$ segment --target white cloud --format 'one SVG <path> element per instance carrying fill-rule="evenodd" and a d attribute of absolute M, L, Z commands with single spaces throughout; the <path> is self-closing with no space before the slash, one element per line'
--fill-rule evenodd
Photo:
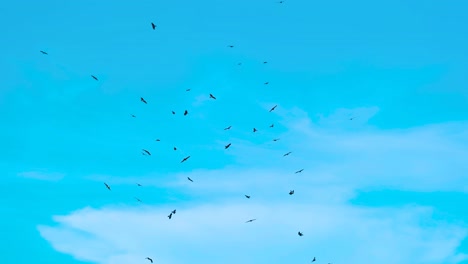
<path fill-rule="evenodd" d="M 18 176 L 28 178 L 40 180 L 53 181 L 57 181 L 62 179 L 65 175 L 65 174 L 53 172 L 41 171 L 29 171 L 27 172 L 21 172 L 17 174 Z"/>
<path fill-rule="evenodd" d="M 166 216 L 173 208 L 142 206 L 134 208 L 110 207 L 79 210 L 67 216 L 55 217 L 59 225 L 55 227 L 39 226 L 40 232 L 57 250 L 71 254 L 78 258 L 102 264 L 141 261 L 147 256 L 153 257 L 156 263 L 282 263 L 309 262 L 314 255 L 322 263 L 458 263 L 468 257 L 455 251 L 467 234 L 468 229 L 463 226 L 432 220 L 431 208 L 417 206 L 398 208 L 360 208 L 347 203 L 359 188 L 393 188 L 420 191 L 466 191 L 468 168 L 468 122 L 439 124 L 401 130 L 379 130 L 366 124 L 352 121 L 338 122 L 349 111 L 368 121 L 378 108 L 363 108 L 355 110 L 340 110 L 315 122 L 299 109 L 285 110 L 281 107 L 275 111 L 282 119 L 280 123 L 288 129 L 278 142 L 271 142 L 270 134 L 264 134 L 264 144 L 255 144 L 243 139 L 231 138 L 232 146 L 226 153 L 236 158 L 236 164 L 220 170 L 196 170 L 191 172 L 162 175 L 157 173 L 140 177 L 113 178 L 113 184 L 134 184 L 138 181 L 146 186 L 164 187 L 189 196 L 193 200 L 177 205 L 177 213 L 171 221 Z M 243 223 L 250 218 L 258 218 L 254 223 Z M 290 189 L 296 190 L 293 196 L 287 195 Z M 290 156 L 282 157 L 288 150 L 293 152 Z M 304 237 L 296 236 L 299 230 L 304 232 Z M 243 198 L 244 194 L 252 195 L 252 199 Z M 187 181 L 187 177 L 193 178 L 194 183 Z M 94 177 L 102 181 L 106 176 Z M 303 173 L 293 173 L 303 168 Z"/>

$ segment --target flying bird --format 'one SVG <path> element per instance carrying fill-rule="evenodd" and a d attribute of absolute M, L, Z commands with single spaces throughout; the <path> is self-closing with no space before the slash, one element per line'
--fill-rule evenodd
<path fill-rule="evenodd" d="M 254 133 L 258 131 L 256 128 L 253 128 L 253 131 Z"/>
<path fill-rule="evenodd" d="M 185 116 L 189 113 L 187 112 L 189 111 L 185 110 L 184 115 Z"/>
<path fill-rule="evenodd" d="M 141 103 L 142 102 L 146 104 L 147 104 L 147 102 L 142 96 L 140 99 Z"/>
<path fill-rule="evenodd" d="M 281 4 L 285 2 L 283 1 L 278 1 L 280 2 L 276 2 Z"/>
<path fill-rule="evenodd" d="M 134 197 L 138 202 L 142 202 L 139 198 L 135 197 Z"/>
<path fill-rule="evenodd" d="M 224 128 L 224 130 L 228 130 L 231 129 L 232 126 L 227 126 L 229 127 Z"/>
<path fill-rule="evenodd" d="M 157 26 L 152 22 L 151 25 L 153 30 L 155 30 Z"/>
<path fill-rule="evenodd" d="M 169 220 L 170 219 L 172 218 L 172 214 L 171 212 L 168 216 Z"/>
<path fill-rule="evenodd" d="M 97 81 L 98 81 L 98 78 L 93 75 L 90 76 Z"/>
<path fill-rule="evenodd" d="M 104 184 L 108 190 L 111 190 L 110 186 L 106 183 L 104 183 Z"/>
<path fill-rule="evenodd" d="M 286 153 L 282 156 L 287 156 L 291 154 L 293 152 L 289 152 L 287 153 Z"/>
<path fill-rule="evenodd" d="M 276 109 L 277 105 L 273 106 L 269 111 L 270 112 L 274 111 Z"/>
<path fill-rule="evenodd" d="M 211 94 L 209 95 L 210 97 L 211 98 L 216 100 L 216 97 Z"/>
<path fill-rule="evenodd" d="M 298 234 L 299 236 L 303 236 L 303 233 L 299 231 Z"/>
<path fill-rule="evenodd" d="M 315 262 L 316 260 L 315 256 L 311 262 Z"/>
<path fill-rule="evenodd" d="M 131 115 L 134 119 L 136 116 L 132 114 L 133 115 Z"/>
<path fill-rule="evenodd" d="M 295 172 L 297 175 L 297 173 L 301 173 L 304 169 L 301 169 Z"/>
<path fill-rule="evenodd" d="M 191 90 L 190 88 L 185 90 L 187 91 L 187 92 Z"/>
<path fill-rule="evenodd" d="M 174 116 L 176 114 L 173 110 L 172 113 Z"/>
<path fill-rule="evenodd" d="M 257 219 L 251 219 L 245 222 L 246 223 L 247 223 L 255 221 Z"/>
<path fill-rule="evenodd" d="M 146 259 L 150 261 L 152 264 L 153 262 L 153 260 L 151 258 L 147 257 Z"/>
<path fill-rule="evenodd" d="M 176 210 L 175 208 L 172 212 L 172 214 L 176 214 Z"/>
<path fill-rule="evenodd" d="M 270 83 L 268 82 L 263 83 L 266 85 L 267 85 Z"/>
<path fill-rule="evenodd" d="M 161 139 L 156 139 L 155 141 L 159 142 L 160 140 Z"/>
<path fill-rule="evenodd" d="M 294 194 L 294 190 L 290 190 L 289 195 L 293 195 Z"/>
<path fill-rule="evenodd" d="M 231 143 L 230 143 L 226 145 L 225 148 L 226 149 L 228 149 L 231 145 Z"/>
<path fill-rule="evenodd" d="M 45 55 L 48 55 L 48 53 L 44 51 L 41 50 L 40 52 Z"/>
<path fill-rule="evenodd" d="M 249 195 L 245 195 L 246 198 L 249 199 L 250 199 L 250 196 Z"/>
<path fill-rule="evenodd" d="M 241 63 L 236 64 L 239 65 L 239 66 L 243 64 Z"/>
<path fill-rule="evenodd" d="M 234 46 L 233 45 L 229 45 L 228 47 L 233 48 Z"/>
<path fill-rule="evenodd" d="M 137 182 L 137 186 L 140 186 L 141 188 L 142 185 L 138 183 Z"/>
<path fill-rule="evenodd" d="M 189 177 L 187 177 L 188 180 L 192 182 L 194 181 Z"/>
<path fill-rule="evenodd" d="M 149 155 L 151 155 L 151 154 L 148 150 L 142 149 L 143 151 Z"/>
<path fill-rule="evenodd" d="M 175 147 L 173 147 L 174 151 L 176 151 L 178 149 Z"/>
<path fill-rule="evenodd" d="M 281 139 L 278 138 L 276 138 L 272 140 L 275 141 L 275 142 Z"/>
<path fill-rule="evenodd" d="M 272 124 L 268 127 L 273 128 L 274 126 L 274 124 Z"/>
<path fill-rule="evenodd" d="M 264 61 L 263 64 L 267 64 L 267 61 Z"/>
<path fill-rule="evenodd" d="M 189 156 L 188 156 L 184 158 L 183 159 L 181 162 L 182 163 L 189 159 L 191 157 Z"/>
<path fill-rule="evenodd" d="M 349 118 L 349 120 L 352 120 L 356 118 L 357 117 L 353 117 Z"/>

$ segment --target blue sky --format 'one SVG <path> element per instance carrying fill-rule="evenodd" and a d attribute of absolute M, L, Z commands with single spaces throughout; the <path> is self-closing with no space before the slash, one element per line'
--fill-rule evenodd
<path fill-rule="evenodd" d="M 468 54 L 467 3 L 463 1 L 285 1 L 282 5 L 273 1 L 137 1 L 18 1 L 3 4 L 0 20 L 2 24 L 0 106 L 3 127 L 0 131 L 1 215 L 2 263 L 30 263 L 32 257 L 40 262 L 72 264 L 147 263 L 146 256 L 160 263 L 309 263 L 315 256 L 318 263 L 468 263 L 468 212 L 463 205 L 468 202 L 468 80 Z M 152 156 L 141 156 L 141 149 L 150 150 Z M 170 221 L 166 216 L 175 208 L 177 212 Z M 180 163 L 181 158 L 190 155 L 188 162 Z M 113 191 L 108 191 L 102 182 L 108 183 Z M 211 92 L 218 100 L 208 99 Z M 158 26 L 152 31 L 151 22 Z M 143 96 L 148 104 L 139 101 Z"/>

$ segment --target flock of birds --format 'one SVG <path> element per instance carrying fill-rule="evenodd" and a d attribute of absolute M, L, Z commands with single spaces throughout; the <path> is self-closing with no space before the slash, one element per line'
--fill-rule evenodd
<path fill-rule="evenodd" d="M 151 156 L 151 152 L 146 149 L 142 149 L 140 154 L 147 156 Z M 170 220 L 176 214 L 176 210 L 174 208 L 167 217 Z M 184 163 L 184 162 L 188 161 L 191 156 L 189 155 L 181 159 L 180 163 Z M 270 108 L 269 112 L 273 112 L 279 105 L 275 105 Z M 144 105 L 149 103 L 141 96 L 140 100 Z M 104 183 L 105 187 L 111 192 L 111 186 L 105 182 Z M 217 99 L 213 94 L 209 94 L 208 97 L 210 99 L 215 100 Z M 151 26 L 153 30 L 156 30 L 157 26 L 156 24 L 152 22 Z M 91 78 L 96 81 L 100 81 L 95 75 L 91 75 Z M 289 156 L 293 152 L 289 151 L 282 156 L 284 157 Z M 304 168 L 296 171 L 295 170 L 295 174 L 300 173 L 304 171 Z M 258 219 L 250 219 L 244 223 L 250 223 Z M 149 257 L 145 257 L 149 262 L 153 263 L 153 259 Z M 185 117 L 189 114 L 188 110 L 185 110 L 183 114 Z M 301 237 L 304 235 L 300 230 L 296 233 Z M 44 55 L 49 55 L 46 51 L 41 50 L 40 52 Z M 230 130 L 233 126 L 229 126 L 224 128 L 224 130 Z M 290 190 L 288 195 L 293 195 L 295 190 Z M 231 147 L 231 143 L 224 146 L 224 149 Z M 253 133 L 259 131 L 255 127 L 252 129 Z M 252 196 L 245 194 L 246 199 L 250 199 Z M 191 182 L 195 182 L 189 177 L 186 179 Z M 281 139 L 278 138 L 274 138 L 273 141 L 275 142 Z M 139 198 L 135 197 L 138 202 L 143 202 Z M 229 48 L 234 48 L 234 45 L 228 45 Z M 130 115 L 135 119 L 137 117 L 133 114 Z M 355 119 L 357 117 L 352 117 L 348 119 L 351 120 Z M 315 262 L 316 258 L 314 257 L 311 262 Z M 272 124 L 268 127 L 272 128 L 275 126 Z M 285 1 L 279 1 L 278 3 L 282 4 Z M 268 62 L 264 60 L 263 64 L 267 64 Z M 176 111 L 171 111 L 174 116 Z M 266 82 L 264 84 L 268 86 L 269 82 Z M 188 92 L 192 89 L 186 89 L 186 92 Z M 174 150 L 177 150 L 177 147 L 173 147 Z M 142 186 L 141 184 L 137 183 L 138 186 Z M 160 139 L 156 139 L 156 141 L 160 141 Z M 238 63 L 239 66 L 243 63 Z"/>

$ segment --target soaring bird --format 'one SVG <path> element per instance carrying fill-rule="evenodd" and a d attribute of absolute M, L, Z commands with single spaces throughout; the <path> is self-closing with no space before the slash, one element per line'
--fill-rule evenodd
<path fill-rule="evenodd" d="M 189 113 L 187 112 L 189 111 L 185 110 L 184 115 L 185 116 Z"/>
<path fill-rule="evenodd" d="M 239 66 L 243 64 L 241 63 L 236 64 L 239 65 Z"/>
<path fill-rule="evenodd" d="M 299 231 L 298 234 L 299 236 L 303 236 L 303 233 Z"/>
<path fill-rule="evenodd" d="M 191 90 L 190 88 L 185 90 L 187 91 L 187 92 Z"/>
<path fill-rule="evenodd" d="M 138 183 L 137 182 L 137 186 L 141 187 L 142 185 Z"/>
<path fill-rule="evenodd" d="M 315 256 L 311 262 L 315 262 L 316 260 Z"/>
<path fill-rule="evenodd" d="M 250 199 L 250 196 L 249 195 L 245 195 L 246 198 L 249 199 Z"/>
<path fill-rule="evenodd" d="M 279 138 L 276 138 L 272 140 L 275 141 L 275 142 L 281 140 Z"/>
<path fill-rule="evenodd" d="M 175 214 L 176 214 L 176 209 L 175 209 L 170 213 Z"/>
<path fill-rule="evenodd" d="M 194 181 L 189 177 L 187 177 L 188 180 L 192 182 Z"/>
<path fill-rule="evenodd" d="M 233 45 L 229 45 L 228 47 L 233 48 L 234 46 Z"/>
<path fill-rule="evenodd" d="M 97 81 L 98 81 L 98 78 L 96 76 L 92 75 L 90 76 Z"/>
<path fill-rule="evenodd" d="M 136 116 L 132 114 L 133 115 L 131 115 L 134 119 Z"/>
<path fill-rule="evenodd" d="M 353 117 L 349 118 L 349 120 L 352 120 L 356 118 L 357 117 Z"/>
<path fill-rule="evenodd" d="M 251 219 L 245 222 L 246 223 L 247 223 L 255 221 L 257 219 Z"/>
<path fill-rule="evenodd" d="M 40 52 L 45 55 L 48 55 L 48 53 L 44 51 L 41 50 Z"/>
<path fill-rule="evenodd" d="M 189 159 L 191 157 L 189 156 L 188 156 L 184 158 L 183 159 L 181 162 L 182 163 Z"/>
<path fill-rule="evenodd" d="M 159 142 L 160 140 L 161 139 L 156 139 L 155 141 Z"/>
<path fill-rule="evenodd" d="M 301 173 L 304 169 L 301 169 L 295 172 L 297 175 L 297 173 Z"/>
<path fill-rule="evenodd" d="M 169 220 L 170 219 L 172 218 L 172 214 L 171 212 L 168 216 Z"/>
<path fill-rule="evenodd" d="M 175 147 L 173 147 L 174 151 L 176 151 L 178 149 Z"/>
<path fill-rule="evenodd" d="M 139 198 L 135 197 L 134 197 L 138 202 L 142 202 Z"/>
<path fill-rule="evenodd" d="M 104 184 L 108 190 L 111 190 L 110 186 L 106 183 L 104 183 Z"/>
<path fill-rule="evenodd" d="M 175 115 L 176 114 L 175 111 L 172 111 L 172 114 Z"/>
<path fill-rule="evenodd" d="M 294 190 L 290 190 L 289 195 L 293 195 L 294 194 Z"/>
<path fill-rule="evenodd" d="M 276 2 L 281 4 L 285 2 L 283 1 L 278 1 L 280 2 Z"/>
<path fill-rule="evenodd" d="M 274 126 L 274 124 L 272 124 L 268 127 L 273 128 Z"/>
<path fill-rule="evenodd" d="M 255 128 L 253 128 L 253 132 L 256 132 L 259 131 Z"/>
<path fill-rule="evenodd" d="M 210 97 L 211 98 L 216 100 L 216 97 L 211 94 L 209 95 Z"/>
<path fill-rule="evenodd" d="M 270 83 L 268 82 L 263 83 L 266 85 L 267 85 Z"/>
<path fill-rule="evenodd" d="M 153 262 L 153 260 L 151 258 L 147 257 L 146 259 L 150 261 L 152 264 Z"/>
<path fill-rule="evenodd" d="M 147 102 L 142 96 L 140 99 L 141 103 L 142 102 L 146 104 L 147 104 Z"/>
<path fill-rule="evenodd" d="M 289 152 L 287 153 L 286 153 L 282 156 L 287 156 L 291 154 L 293 152 Z"/>
<path fill-rule="evenodd" d="M 274 106 L 268 111 L 271 112 L 276 109 L 277 105 Z"/>
<path fill-rule="evenodd" d="M 231 143 L 230 143 L 226 145 L 225 148 L 226 149 L 228 149 L 231 145 Z"/>
<path fill-rule="evenodd" d="M 151 155 L 151 153 L 147 150 L 143 149 L 141 149 L 149 155 Z"/>
<path fill-rule="evenodd" d="M 224 128 L 224 130 L 228 130 L 231 129 L 232 126 L 227 126 L 229 127 Z"/>
<path fill-rule="evenodd" d="M 155 30 L 157 26 L 152 22 L 151 25 L 152 25 L 152 29 Z"/>

